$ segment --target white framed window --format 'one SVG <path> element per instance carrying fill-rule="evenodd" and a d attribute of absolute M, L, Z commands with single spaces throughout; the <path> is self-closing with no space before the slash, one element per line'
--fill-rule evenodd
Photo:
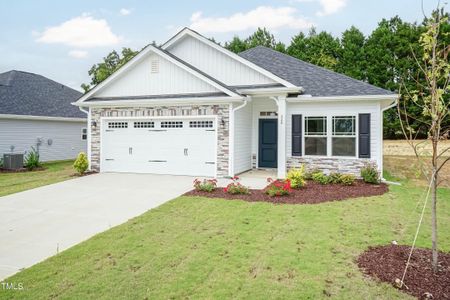
<path fill-rule="evenodd" d="M 333 116 L 332 119 L 332 143 L 331 141 L 332 156 L 356 156 L 356 116 Z"/>
<path fill-rule="evenodd" d="M 303 141 L 304 149 L 304 154 L 308 156 L 349 157 L 357 157 L 357 121 L 355 115 L 335 116 L 329 115 L 327 116 L 305 116 L 304 119 Z"/>
<path fill-rule="evenodd" d="M 183 128 L 183 122 L 181 121 L 165 121 L 161 122 L 161 128 Z"/>
<path fill-rule="evenodd" d="M 82 140 L 87 140 L 87 128 L 82 128 L 82 132 L 81 137 Z"/>
<path fill-rule="evenodd" d="M 305 116 L 304 139 L 305 155 L 312 155 L 327 156 L 327 117 L 323 116 Z"/>
<path fill-rule="evenodd" d="M 138 121 L 134 122 L 134 128 L 154 128 L 154 122 L 152 121 Z"/>
<path fill-rule="evenodd" d="M 128 128 L 128 122 L 108 122 L 108 128 L 112 129 L 113 128 Z"/>
<path fill-rule="evenodd" d="M 189 127 L 192 128 L 212 128 L 213 126 L 213 121 L 190 121 L 189 123 Z"/>

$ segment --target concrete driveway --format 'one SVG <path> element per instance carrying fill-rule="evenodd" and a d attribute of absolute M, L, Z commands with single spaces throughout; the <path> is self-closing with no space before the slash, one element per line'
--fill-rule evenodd
<path fill-rule="evenodd" d="M 178 196 L 192 188 L 193 177 L 164 175 L 101 173 L 46 186 L 7 196 L 0 197 L 0 280 L 5 278 L 17 272 L 23 268 L 29 267 L 57 253 L 110 228 L 125 222 L 129 219 L 139 215 L 150 209 Z"/>

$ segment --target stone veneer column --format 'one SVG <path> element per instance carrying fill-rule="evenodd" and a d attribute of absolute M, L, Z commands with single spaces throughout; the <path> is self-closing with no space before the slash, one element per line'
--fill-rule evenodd
<path fill-rule="evenodd" d="M 218 132 L 217 159 L 217 177 L 228 176 L 229 138 L 229 109 L 228 105 L 201 105 L 193 106 L 160 106 L 140 108 L 91 108 L 91 131 L 91 170 L 100 171 L 100 139 L 101 117 L 121 117 L 125 118 L 132 117 L 138 117 L 169 116 L 189 116 L 212 115 L 217 115 L 219 121 L 216 125 Z M 95 121 L 96 126 L 92 126 Z"/>

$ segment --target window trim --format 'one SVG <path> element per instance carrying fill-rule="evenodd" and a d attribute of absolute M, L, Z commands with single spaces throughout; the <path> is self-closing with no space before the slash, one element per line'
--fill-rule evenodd
<path fill-rule="evenodd" d="M 359 121 L 358 114 L 362 112 L 348 113 L 328 113 L 324 114 L 316 113 L 308 113 L 302 112 L 303 117 L 302 136 L 302 149 L 303 157 L 310 158 L 327 158 L 350 159 L 359 159 Z M 355 138 L 355 156 L 332 156 L 332 150 L 333 126 L 333 117 L 350 117 L 350 116 L 355 118 L 355 136 L 340 135 L 336 137 L 350 137 Z M 305 151 L 305 137 L 326 137 L 327 141 L 327 155 L 307 155 Z M 310 135 L 306 136 L 306 121 L 307 117 L 326 117 L 327 121 L 327 128 L 326 135 Z"/>
<path fill-rule="evenodd" d="M 85 127 L 80 131 L 82 131 L 81 134 L 81 140 L 83 141 L 87 141 L 88 137 L 88 132 L 86 127 Z"/>

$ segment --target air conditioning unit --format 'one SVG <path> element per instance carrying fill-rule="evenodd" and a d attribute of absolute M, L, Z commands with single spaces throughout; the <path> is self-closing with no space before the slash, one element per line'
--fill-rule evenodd
<path fill-rule="evenodd" d="M 3 167 L 4 169 L 15 170 L 23 168 L 23 164 L 24 156 L 23 154 L 15 154 L 9 153 L 11 154 L 3 154 Z"/>

